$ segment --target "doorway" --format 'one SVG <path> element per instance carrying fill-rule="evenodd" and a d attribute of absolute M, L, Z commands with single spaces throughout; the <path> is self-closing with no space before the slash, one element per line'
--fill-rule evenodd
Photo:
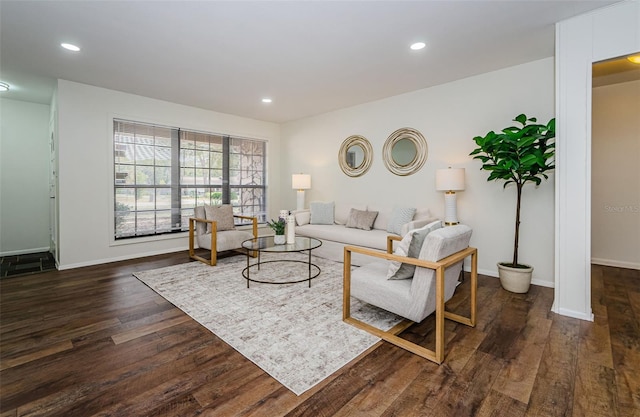
<path fill-rule="evenodd" d="M 640 270 L 640 53 L 593 63 L 592 98 L 591 183 L 591 262 L 595 264 Z M 631 61 L 637 57 L 637 64 Z"/>

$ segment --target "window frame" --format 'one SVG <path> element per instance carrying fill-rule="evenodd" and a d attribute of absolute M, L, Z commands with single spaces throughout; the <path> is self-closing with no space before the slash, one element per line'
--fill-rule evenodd
<path fill-rule="evenodd" d="M 113 200 L 112 237 L 115 242 L 188 232 L 188 218 L 193 216 L 195 206 L 204 204 L 233 204 L 234 214 L 257 216 L 260 223 L 266 223 L 267 203 L 267 140 L 224 134 L 199 131 L 112 117 L 112 162 L 113 174 L 111 182 L 113 191 Z M 183 150 L 189 150 L 182 144 L 188 142 L 187 135 L 198 137 L 221 138 L 224 145 L 222 149 L 223 166 L 220 168 L 211 166 L 201 167 L 196 162 L 191 166 L 187 166 L 183 163 L 184 157 Z M 234 184 L 231 178 L 230 158 L 233 141 L 239 141 L 240 148 L 244 142 L 246 148 L 260 149 L 257 155 L 249 154 L 250 158 L 258 157 L 260 168 L 252 178 L 258 177 L 258 182 L 251 184 Z M 137 128 L 155 131 L 159 129 L 171 132 L 169 165 L 158 165 L 156 158 L 150 163 L 143 163 L 136 159 L 137 146 L 152 147 L 154 156 L 159 149 L 167 146 L 155 144 L 155 133 L 151 144 L 138 139 Z M 170 190 L 169 195 L 170 205 L 169 209 L 155 205 L 156 197 L 149 197 L 154 201 L 154 209 L 140 208 L 138 191 L 150 190 L 157 196 L 159 190 Z M 221 184 L 213 184 L 209 175 L 204 182 L 198 184 L 195 172 L 198 168 L 212 172 L 222 170 Z M 130 206 L 125 210 L 120 204 L 119 194 L 127 190 L 133 193 L 133 211 Z M 169 167 L 170 184 L 157 184 L 156 169 Z M 246 204 L 244 196 L 240 203 L 231 201 L 231 196 L 243 194 L 232 191 L 236 189 L 245 190 L 258 190 L 250 193 L 250 204 Z M 138 167 L 146 167 L 147 171 L 153 170 L 153 179 L 141 184 L 137 178 Z M 170 227 L 163 228 L 159 224 L 158 213 L 170 211 Z M 153 228 L 141 227 L 140 214 L 147 215 L 153 212 Z M 119 224 L 122 220 L 134 223 L 127 233 L 119 231 Z M 193 183 L 184 182 L 184 173 L 188 168 L 194 171 Z M 185 204 L 185 193 L 193 192 L 195 196 L 194 204 Z M 127 173 L 133 172 L 133 182 L 128 182 L 121 167 L 127 167 Z M 122 152 L 128 151 L 122 145 L 128 146 L 133 155 L 121 161 Z M 213 200 L 214 190 L 219 190 L 223 199 L 217 201 Z M 131 135 L 129 140 L 119 140 L 119 135 Z M 247 154 L 240 152 L 240 159 Z M 130 127 L 129 132 L 121 126 Z M 196 141 L 193 151 L 199 146 Z M 239 172 L 244 172 L 246 168 L 242 167 Z M 246 224 L 241 220 L 237 225 Z M 209 141 L 209 148 L 208 152 L 212 152 Z M 197 197 L 202 190 L 203 196 Z M 254 208 L 248 212 L 247 207 Z"/>

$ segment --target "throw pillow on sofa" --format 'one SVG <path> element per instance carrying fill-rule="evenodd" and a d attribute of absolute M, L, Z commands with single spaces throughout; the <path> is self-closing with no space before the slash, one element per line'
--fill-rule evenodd
<path fill-rule="evenodd" d="M 299 211 L 295 211 L 294 214 L 296 220 L 296 224 L 297 226 L 301 226 L 306 225 L 310 223 L 310 211 L 308 210 L 301 210 Z"/>
<path fill-rule="evenodd" d="M 401 235 L 401 230 L 403 225 L 411 221 L 416 213 L 416 208 L 395 207 L 392 212 L 390 219 L 387 226 L 387 231 L 394 234 Z"/>
<path fill-rule="evenodd" d="M 423 244 L 426 237 L 431 231 L 436 230 L 442 227 L 442 223 L 438 220 L 428 224 L 420 228 L 408 232 L 402 240 L 393 254 L 414 258 L 418 258 Z M 389 266 L 387 275 L 387 279 L 407 279 L 412 278 L 415 271 L 416 266 L 411 264 L 404 263 L 397 261 L 392 261 Z"/>
<path fill-rule="evenodd" d="M 346 228 L 355 228 L 365 230 L 371 230 L 378 213 L 377 211 L 365 211 L 359 210 L 352 208 L 346 223 Z"/>
<path fill-rule="evenodd" d="M 340 202 L 335 202 L 334 211 L 334 222 L 339 225 L 346 225 L 348 219 L 351 213 L 351 209 L 355 209 L 363 211 L 367 211 L 367 205 L 365 204 L 346 203 Z"/>
<path fill-rule="evenodd" d="M 310 202 L 310 224 L 319 224 L 330 225 L 334 224 L 334 202 Z"/>

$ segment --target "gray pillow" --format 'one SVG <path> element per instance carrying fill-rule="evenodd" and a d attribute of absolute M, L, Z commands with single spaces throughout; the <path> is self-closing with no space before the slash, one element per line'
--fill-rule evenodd
<path fill-rule="evenodd" d="M 423 244 L 426 237 L 431 231 L 438 229 L 442 227 L 442 223 L 438 220 L 428 224 L 421 228 L 412 230 L 407 233 L 395 250 L 394 254 L 414 258 L 418 258 Z M 415 271 L 416 266 L 411 264 L 403 263 L 396 261 L 392 261 L 389 266 L 387 275 L 387 279 L 407 279 L 412 278 Z"/>
<path fill-rule="evenodd" d="M 208 220 L 212 220 L 217 222 L 217 231 L 232 230 L 235 228 L 233 213 L 233 209 L 231 205 L 225 205 L 215 206 L 205 205 L 205 218 Z M 210 223 L 207 223 L 207 233 L 211 233 L 212 229 Z"/>
<path fill-rule="evenodd" d="M 378 214 L 378 211 L 365 211 L 359 210 L 352 208 L 346 223 L 346 228 L 355 228 L 365 230 L 371 230 L 376 218 Z"/>
<path fill-rule="evenodd" d="M 401 235 L 401 230 L 403 225 L 413 220 L 413 218 L 416 212 L 416 208 L 409 208 L 395 207 L 392 212 L 388 224 L 387 231 L 394 234 Z"/>
<path fill-rule="evenodd" d="M 299 211 L 296 211 L 294 214 L 296 221 L 296 225 L 300 226 L 305 225 L 310 223 L 310 211 L 308 210 L 303 210 Z"/>
<path fill-rule="evenodd" d="M 334 224 L 334 202 L 330 202 L 326 203 L 322 202 L 311 202 L 310 205 L 310 224 Z"/>

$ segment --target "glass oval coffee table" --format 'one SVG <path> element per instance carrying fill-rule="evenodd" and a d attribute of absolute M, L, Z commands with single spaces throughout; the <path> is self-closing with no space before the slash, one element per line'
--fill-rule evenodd
<path fill-rule="evenodd" d="M 249 288 L 250 282 L 254 282 L 270 284 L 288 284 L 308 281 L 310 288 L 311 284 L 311 280 L 319 275 L 321 271 L 319 266 L 311 262 L 311 252 L 322 245 L 322 241 L 309 237 L 295 236 L 295 243 L 287 244 L 274 244 L 274 236 L 265 236 L 246 240 L 242 243 L 242 247 L 247 250 L 247 267 L 243 269 L 242 274 L 247 281 L 247 288 Z M 308 276 L 300 279 L 274 280 L 269 281 L 256 279 L 251 277 L 251 270 L 260 271 L 260 266 L 268 263 L 301 263 L 308 266 Z M 306 261 L 294 259 L 278 259 L 265 261 L 261 261 L 261 253 L 293 253 L 297 252 L 302 253 L 308 250 L 308 257 Z M 250 265 L 251 252 L 257 252 L 257 263 Z"/>

